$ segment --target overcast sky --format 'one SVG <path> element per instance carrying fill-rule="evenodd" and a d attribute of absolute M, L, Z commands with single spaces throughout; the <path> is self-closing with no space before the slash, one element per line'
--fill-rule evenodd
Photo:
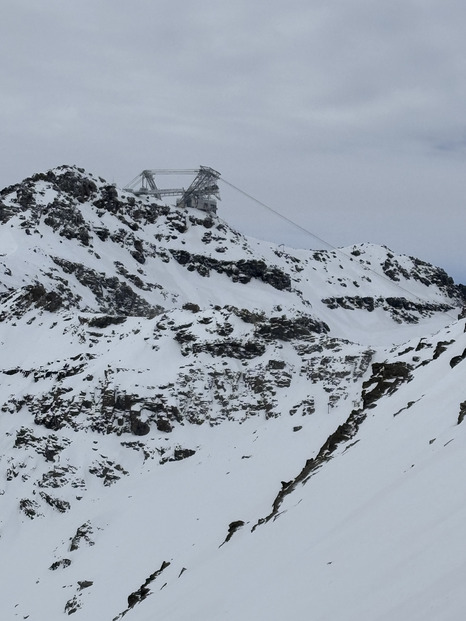
<path fill-rule="evenodd" d="M 144 168 L 191 168 L 206 164 L 221 172 L 223 177 L 338 247 L 364 241 L 386 244 L 395 251 L 414 255 L 446 268 L 457 281 L 466 282 L 465 203 L 466 115 L 466 2 L 460 0 L 132 0 L 3 0 L 0 33 L 1 187 L 62 163 L 77 164 L 123 187 Z M 320 247 L 319 242 L 288 226 L 265 210 L 225 187 L 219 214 L 247 234 L 299 247 Z"/>

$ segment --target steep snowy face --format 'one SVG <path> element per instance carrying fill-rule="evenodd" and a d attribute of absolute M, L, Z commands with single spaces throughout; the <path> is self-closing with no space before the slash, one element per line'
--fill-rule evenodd
<path fill-rule="evenodd" d="M 229 596 L 229 580 L 242 563 L 254 567 L 248 548 L 272 567 L 262 535 L 282 513 L 280 535 L 287 542 L 294 527 L 298 538 L 306 540 L 307 481 L 326 476 L 348 454 L 359 454 L 369 469 L 377 470 L 376 456 L 371 452 L 381 430 L 371 421 L 379 411 L 387 429 L 395 421 L 402 431 L 393 433 L 393 451 L 403 448 L 403 468 L 412 455 L 401 439 L 432 398 L 438 404 L 448 392 L 447 419 L 458 427 L 466 412 L 457 383 L 466 349 L 462 319 L 453 325 L 464 303 L 464 287 L 455 285 L 444 271 L 411 257 L 394 255 L 388 248 L 363 244 L 329 252 L 285 249 L 240 235 L 215 215 L 167 206 L 149 197 L 135 197 L 76 167 L 64 166 L 34 176 L 0 192 L 0 555 L 10 560 L 0 571 L 6 594 L 0 606 L 3 618 L 60 619 L 72 613 L 77 618 L 156 618 L 179 619 L 259 618 Z M 330 474 L 318 502 L 338 494 L 339 476 Z M 431 414 L 428 433 L 447 434 L 445 419 Z M 201 590 L 202 580 L 213 582 L 219 601 L 207 601 Z M 309 597 L 303 593 L 292 618 L 305 619 Z M 258 576 L 244 571 L 245 580 L 237 582 L 248 606 L 247 583 Z M 299 556 L 296 574 L 318 570 Z M 367 499 L 355 493 L 355 514 Z M 222 581 L 222 563 L 226 558 L 228 570 Z M 322 512 L 322 529 L 330 516 Z"/>

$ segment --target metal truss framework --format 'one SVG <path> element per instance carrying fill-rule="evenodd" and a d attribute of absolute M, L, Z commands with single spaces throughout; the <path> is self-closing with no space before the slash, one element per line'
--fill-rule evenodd
<path fill-rule="evenodd" d="M 216 199 L 220 200 L 218 182 L 220 177 L 220 173 L 209 167 L 201 166 L 197 169 L 152 169 L 144 170 L 129 183 L 125 186 L 124 190 L 131 192 L 136 195 L 148 195 L 153 196 L 158 199 L 168 196 L 182 196 L 176 201 L 177 206 L 189 208 L 190 207 L 203 209 L 207 211 L 211 211 L 216 209 Z M 174 175 L 193 175 L 194 173 L 195 178 L 187 189 L 181 188 L 159 188 L 155 180 L 155 176 Z"/>

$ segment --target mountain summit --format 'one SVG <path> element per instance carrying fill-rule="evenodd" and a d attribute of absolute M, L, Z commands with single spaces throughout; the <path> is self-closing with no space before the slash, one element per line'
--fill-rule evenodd
<path fill-rule="evenodd" d="M 0 394 L 1 414 L 0 547 L 4 593 L 0 607 L 4 619 L 58 620 L 72 614 L 77 619 L 255 620 L 458 619 L 466 603 L 462 585 L 462 531 L 466 504 L 461 500 L 466 404 L 462 368 L 466 357 L 465 286 L 455 284 L 441 268 L 369 243 L 331 251 L 288 249 L 241 235 L 215 214 L 167 205 L 149 196 L 134 196 L 75 166 L 62 166 L 0 191 Z"/>

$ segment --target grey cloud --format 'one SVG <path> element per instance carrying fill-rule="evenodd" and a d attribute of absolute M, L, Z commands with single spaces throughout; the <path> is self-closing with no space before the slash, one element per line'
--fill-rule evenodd
<path fill-rule="evenodd" d="M 0 185 L 15 182 L 27 174 L 65 162 L 74 162 L 123 184 L 144 167 L 191 167 L 203 163 L 223 171 L 224 176 L 305 223 L 337 245 L 365 239 L 385 243 L 430 260 L 455 266 L 457 275 L 466 259 L 459 236 L 462 220 L 462 161 L 465 135 L 463 116 L 466 102 L 464 29 L 466 5 L 456 0 L 333 0 L 254 1 L 134 0 L 81 0 L 78 4 L 60 1 L 6 0 L 0 24 L 1 84 L 0 112 L 2 145 L 8 155 L 0 172 Z M 282 224 L 269 219 L 266 227 L 256 207 L 241 207 L 242 198 L 227 195 L 237 206 L 228 213 L 244 230 L 274 238 L 283 236 Z M 299 233 L 287 230 L 285 243 L 304 244 Z M 421 236 L 413 224 L 422 219 L 424 223 Z"/>

